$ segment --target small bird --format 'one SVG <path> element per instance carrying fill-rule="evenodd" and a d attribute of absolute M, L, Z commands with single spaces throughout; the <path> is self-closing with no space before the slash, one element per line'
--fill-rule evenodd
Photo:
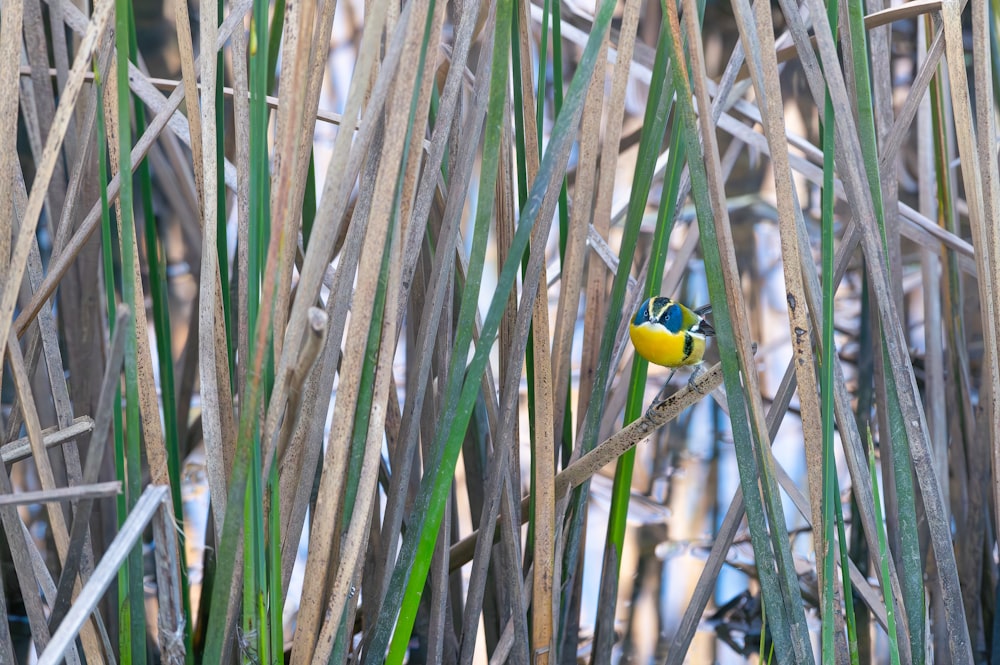
<path fill-rule="evenodd" d="M 703 317 L 711 312 L 711 304 L 693 310 L 666 297 L 654 297 L 643 301 L 630 324 L 630 337 L 638 354 L 650 362 L 670 368 L 697 365 L 703 360 L 706 344 L 706 338 L 715 335 L 715 329 Z"/>

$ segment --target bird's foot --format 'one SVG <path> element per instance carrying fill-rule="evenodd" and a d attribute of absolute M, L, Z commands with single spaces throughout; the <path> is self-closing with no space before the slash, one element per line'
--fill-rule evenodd
<path fill-rule="evenodd" d="M 688 381 L 688 388 L 704 396 L 705 392 L 701 388 L 697 380 L 706 372 L 702 364 L 694 365 L 694 368 L 692 374 Z"/>

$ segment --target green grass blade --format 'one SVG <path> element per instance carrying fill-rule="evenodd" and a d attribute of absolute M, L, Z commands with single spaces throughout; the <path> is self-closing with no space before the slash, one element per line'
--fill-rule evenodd
<path fill-rule="evenodd" d="M 891 665 L 899 665 L 900 661 L 897 630 L 895 619 L 894 603 L 891 594 L 891 588 L 882 588 L 886 607 Z M 869 471 L 874 492 L 875 509 L 876 515 L 882 516 L 881 493 L 879 486 L 873 444 L 870 430 L 868 430 Z M 879 550 L 878 557 L 879 564 L 882 570 L 882 579 L 889 579 L 889 558 L 886 535 L 883 520 L 876 520 Z"/>
<path fill-rule="evenodd" d="M 989 27 L 990 31 L 991 47 L 993 90 L 995 101 L 994 103 L 1000 105 L 1000 0 L 991 0 L 991 10 L 990 15 L 992 20 Z"/>
<path fill-rule="evenodd" d="M 260 304 L 260 282 L 262 278 L 266 253 L 269 240 L 270 198 L 270 155 L 268 149 L 268 129 L 270 114 L 266 99 L 273 74 L 273 67 L 269 58 L 271 40 L 268 35 L 267 22 L 268 11 L 266 3 L 258 2 L 254 6 L 252 30 L 256 36 L 257 49 L 251 49 L 250 60 L 250 113 L 251 121 L 250 144 L 250 221 L 248 270 L 249 276 L 248 292 L 245 296 L 249 338 L 254 339 Z"/>
<path fill-rule="evenodd" d="M 303 245 L 303 252 L 308 251 L 309 240 L 312 230 L 316 214 L 317 202 L 315 164 L 315 152 L 311 150 L 302 206 L 302 223 Z"/>
<path fill-rule="evenodd" d="M 134 254 L 135 242 L 131 153 L 131 95 L 128 72 L 130 5 L 126 0 L 115 0 L 115 40 L 117 64 L 116 79 L 119 132 L 119 164 L 122 175 L 119 196 L 121 215 L 119 227 L 121 239 L 120 250 L 122 272 L 123 302 L 132 310 L 136 294 Z M 135 317 L 146 313 L 132 311 L 127 324 L 125 359 L 126 395 L 126 450 L 125 454 L 127 505 L 129 510 L 135 505 L 142 491 L 142 439 L 139 406 L 136 329 Z M 120 635 L 121 662 L 136 665 L 146 665 L 146 652 L 142 546 L 140 541 L 133 548 L 128 557 L 128 601 L 121 613 L 123 628 Z"/>
<path fill-rule="evenodd" d="M 835 592 L 834 575 L 833 528 L 832 511 L 834 501 L 839 508 L 839 495 L 835 494 L 836 462 L 833 447 L 834 420 L 833 363 L 837 361 L 834 340 L 834 207 L 835 203 L 834 180 L 834 106 L 828 89 L 824 103 L 824 122 L 821 127 L 823 156 L 823 182 L 821 208 L 822 218 L 822 238 L 821 242 L 822 262 L 822 351 L 820 359 L 820 380 L 823 468 L 823 528 L 819 551 L 824 552 L 823 563 L 822 615 L 823 619 L 821 639 L 823 662 L 831 662 L 835 658 L 834 621 L 834 606 Z M 828 16 L 832 25 L 836 25 L 837 1 L 828 4 Z M 846 606 L 851 607 L 850 596 L 845 593 Z"/>
<path fill-rule="evenodd" d="M 286 10 L 286 0 L 276 0 L 273 4 L 273 13 L 271 17 L 270 28 L 261 64 L 266 63 L 266 84 L 264 90 L 264 94 L 276 94 L 277 63 L 280 51 L 281 38 L 283 29 Z M 267 4 L 262 16 L 267 17 Z M 258 36 L 258 41 L 263 35 Z"/>
<path fill-rule="evenodd" d="M 184 515 L 181 496 L 180 457 L 178 434 L 178 423 L 168 294 L 167 290 L 166 257 L 156 221 L 153 204 L 153 186 L 148 160 L 144 160 L 138 165 L 137 174 L 139 179 L 144 223 L 144 236 L 150 283 L 164 425 L 164 441 L 167 453 L 167 462 L 174 514 L 179 520 Z M 182 560 L 180 565 L 181 598 L 188 628 L 194 625 L 190 604 L 188 572 L 186 562 Z M 136 95 L 135 100 L 135 113 L 136 133 L 141 136 L 147 127 L 145 108 Z M 138 51 L 135 28 L 134 9 L 130 4 L 129 38 L 130 58 L 136 59 Z M 190 630 L 185 630 L 184 635 L 186 663 L 193 663 L 193 653 Z M 106 199 L 106 191 L 101 193 Z"/>
<path fill-rule="evenodd" d="M 109 179 L 106 152 L 107 135 L 105 122 L 103 97 L 104 85 L 95 61 L 94 66 L 95 87 L 97 94 L 96 132 L 101 210 L 101 231 L 103 270 L 109 334 L 113 334 L 115 324 L 116 292 L 115 287 L 116 277 L 114 261 L 115 254 L 114 231 L 112 223 L 106 185 Z M 114 461 L 117 480 L 125 486 L 127 478 L 125 463 L 124 426 L 120 385 L 116 390 L 113 419 L 114 451 Z M 129 583 L 128 566 L 123 566 L 118 573 L 118 607 L 128 606 L 129 601 Z M 124 493 L 116 495 L 116 520 L 119 527 L 123 524 L 127 516 L 127 499 Z M 123 616 L 119 616 L 119 635 L 131 630 L 130 622 Z"/>
<path fill-rule="evenodd" d="M 230 387 L 234 391 L 236 379 L 235 367 L 236 355 L 235 328 L 232 313 L 228 251 L 228 243 L 226 199 L 226 190 L 224 173 L 225 161 L 225 103 L 224 99 L 225 69 L 224 53 L 221 49 L 217 54 L 215 98 L 216 146 L 216 175 L 218 197 L 216 203 L 217 208 L 216 223 L 216 249 L 221 289 L 221 295 Z M 223 16 L 223 0 L 217 0 L 219 21 Z"/>
<path fill-rule="evenodd" d="M 266 332 L 267 342 L 260 362 L 261 374 L 257 381 L 248 380 L 248 385 L 240 387 L 241 415 L 227 505 L 243 506 L 251 495 L 259 497 L 242 516 L 228 511 L 223 525 L 221 542 L 217 544 L 217 569 L 212 595 L 204 658 L 207 663 L 221 661 L 225 641 L 231 637 L 226 634 L 226 610 L 236 557 L 240 522 L 244 525 L 243 629 L 253 625 L 261 626 L 257 648 L 268 645 L 263 634 L 268 632 L 263 602 L 267 581 L 262 575 L 266 557 L 263 540 L 265 519 L 262 513 L 262 494 L 250 486 L 260 484 L 259 431 L 254 414 L 262 394 L 268 395 L 273 381 L 273 330 Z M 251 24 L 250 81 L 250 199 L 248 255 L 248 288 L 245 297 L 245 321 L 250 339 L 256 339 L 261 307 L 261 288 L 270 236 L 270 155 L 268 148 L 268 129 L 270 113 L 266 100 L 269 70 L 268 4 L 260 1 L 254 6 Z M 252 347 L 250 357 L 240 360 L 252 369 L 258 360 Z M 281 608 L 270 608 L 276 621 L 280 621 Z"/>
<path fill-rule="evenodd" d="M 852 665 L 859 665 L 860 661 L 858 642 L 858 630 L 853 599 L 853 587 L 850 577 L 848 545 L 843 514 L 843 508 L 839 500 L 836 507 L 839 552 L 845 603 L 845 619 L 848 636 L 848 647 Z M 840 496 L 839 479 L 835 478 L 837 482 L 835 495 Z"/>

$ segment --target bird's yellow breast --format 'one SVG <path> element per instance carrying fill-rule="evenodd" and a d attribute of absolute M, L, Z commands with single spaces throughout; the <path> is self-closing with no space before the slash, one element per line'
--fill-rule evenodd
<path fill-rule="evenodd" d="M 666 367 L 677 367 L 697 364 L 702 361 L 705 350 L 705 340 L 703 336 L 685 331 L 674 333 L 658 323 L 647 322 L 637 326 L 630 322 L 630 337 L 637 352 L 648 361 Z"/>

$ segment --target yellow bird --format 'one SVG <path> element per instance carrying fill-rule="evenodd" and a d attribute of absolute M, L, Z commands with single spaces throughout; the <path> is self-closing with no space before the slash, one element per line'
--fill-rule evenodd
<path fill-rule="evenodd" d="M 630 323 L 630 337 L 637 353 L 651 363 L 671 368 L 696 365 L 702 361 L 706 347 L 706 338 L 715 335 L 715 330 L 703 317 L 712 311 L 709 305 L 693 310 L 666 297 L 654 297 L 643 302 Z"/>

